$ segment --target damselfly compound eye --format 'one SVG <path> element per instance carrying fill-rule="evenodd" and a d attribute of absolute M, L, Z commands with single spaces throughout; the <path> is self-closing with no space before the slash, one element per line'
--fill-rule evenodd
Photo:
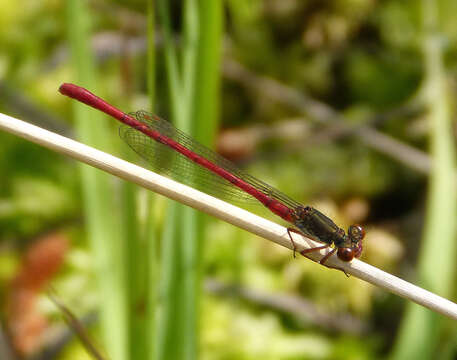
<path fill-rule="evenodd" d="M 338 258 L 343 261 L 347 262 L 351 261 L 354 257 L 354 252 L 352 248 L 339 248 L 337 254 Z"/>
<path fill-rule="evenodd" d="M 362 226 L 361 226 L 357 224 L 349 226 L 348 231 L 348 235 L 351 241 L 351 242 L 356 243 L 361 242 L 365 236 L 365 232 Z"/>
<path fill-rule="evenodd" d="M 362 241 L 360 241 L 354 249 L 354 255 L 357 259 L 358 258 L 361 256 L 363 249 Z"/>

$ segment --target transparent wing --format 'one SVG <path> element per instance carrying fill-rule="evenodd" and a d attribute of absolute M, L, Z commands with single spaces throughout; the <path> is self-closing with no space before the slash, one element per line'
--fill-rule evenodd
<path fill-rule="evenodd" d="M 185 156 L 166 145 L 158 142 L 137 130 L 127 126 L 121 126 L 120 131 L 121 138 L 137 153 L 144 159 L 152 170 L 165 175 L 180 182 L 193 187 L 210 195 L 239 204 L 244 203 L 259 203 L 255 198 L 218 175 L 192 161 Z M 232 173 L 265 194 L 292 208 L 301 205 L 277 190 L 243 171 L 231 162 L 198 142 L 172 125 L 171 123 L 145 111 L 140 111 L 129 115 L 131 115 L 151 129 L 185 146 L 188 150 L 205 158 L 214 164 Z"/>

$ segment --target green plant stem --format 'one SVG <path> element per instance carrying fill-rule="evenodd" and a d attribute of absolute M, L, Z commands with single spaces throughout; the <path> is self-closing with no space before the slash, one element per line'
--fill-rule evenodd
<path fill-rule="evenodd" d="M 112 359 L 127 360 L 127 338 L 126 334 L 127 324 L 125 289 L 125 278 L 123 258 L 124 249 L 119 229 L 120 224 L 119 213 L 115 203 L 110 181 L 107 175 L 87 166 L 83 165 L 81 169 L 84 207 L 84 214 L 92 250 L 95 260 L 95 272 L 97 277 L 99 290 L 101 322 L 105 345 L 109 352 Z M 86 1 L 76 0 L 66 0 L 66 14 L 68 27 L 67 31 L 72 54 L 72 59 L 76 73 L 75 79 L 77 83 L 92 89 L 96 89 L 95 72 L 94 65 L 89 47 L 90 41 L 89 29 L 90 15 L 86 8 Z M 95 144 L 99 147 L 109 149 L 110 145 L 107 141 L 107 126 L 98 113 L 94 112 L 83 105 L 73 102 L 74 111 L 78 136 L 84 143 Z"/>
<path fill-rule="evenodd" d="M 220 1 L 211 2 L 207 1 L 185 0 L 184 5 L 181 62 L 178 61 L 176 50 L 172 41 L 168 5 L 166 1 L 158 1 L 158 11 L 163 30 L 165 55 L 172 114 L 177 127 L 208 144 L 212 143 L 216 122 L 218 107 L 218 100 L 222 5 Z M 162 293 L 167 303 L 161 306 L 161 318 L 158 329 L 167 329 L 159 342 L 159 358 L 197 359 L 198 350 L 198 331 L 199 303 L 201 287 L 201 251 L 202 223 L 192 209 L 173 204 L 165 226 L 167 237 L 162 239 L 169 244 L 163 246 L 163 272 L 171 272 L 163 280 Z M 170 243 L 176 244 L 173 249 L 167 249 Z M 174 301 L 174 308 L 169 306 Z"/>
<path fill-rule="evenodd" d="M 192 116 L 194 120 L 193 133 L 196 139 L 209 147 L 213 146 L 215 132 L 218 124 L 219 102 L 220 72 L 222 36 L 222 2 L 218 0 L 201 0 L 199 4 L 199 34 L 197 52 L 194 71 L 196 80 L 194 83 Z M 189 338 L 187 338 L 186 348 L 189 354 L 194 354 L 193 358 L 197 358 L 198 348 L 199 311 L 202 275 L 201 271 L 203 245 L 202 240 L 204 236 L 204 222 L 206 218 L 203 214 L 199 213 L 195 215 L 193 228 L 194 232 L 194 241 L 184 250 L 186 267 L 189 273 L 186 284 L 188 309 L 186 313 Z M 189 355 L 188 359 L 193 359 Z"/>
<path fill-rule="evenodd" d="M 178 60 L 171 32 L 171 26 L 169 16 L 169 10 L 168 1 L 164 0 L 157 0 L 158 15 L 162 26 L 162 30 L 164 41 L 164 51 L 167 73 L 168 87 L 169 87 L 168 91 L 170 95 L 171 104 L 179 104 L 182 98 L 182 92 L 180 87 L 180 83 L 178 67 Z M 172 116 L 173 119 L 181 118 L 183 113 L 184 113 L 180 106 L 171 106 Z"/>
<path fill-rule="evenodd" d="M 453 291 L 455 244 L 455 225 L 456 203 L 455 180 L 455 146 L 452 135 L 452 127 L 443 62 L 442 40 L 438 32 L 439 21 L 437 3 L 433 0 L 422 0 L 424 39 L 423 46 L 426 72 L 425 87 L 425 100 L 429 107 L 430 131 L 430 151 L 433 158 L 433 167 L 430 178 L 423 242 L 420 250 L 418 267 L 420 283 L 426 288 L 439 294 L 445 296 L 451 295 Z M 442 323 L 440 317 L 430 311 L 413 304 L 409 304 L 400 329 L 400 334 L 393 355 L 393 359 L 426 359 L 437 358 L 438 341 Z"/>
<path fill-rule="evenodd" d="M 140 236 L 137 197 L 138 187 L 130 183 L 122 183 L 120 187 L 120 191 L 122 203 L 122 231 L 123 239 L 126 239 L 126 250 L 124 254 L 126 266 L 126 282 L 125 287 L 127 303 L 128 323 L 128 332 L 129 358 L 134 359 L 143 358 L 147 351 L 149 339 L 145 330 L 147 323 L 146 311 L 145 306 L 147 303 L 147 292 L 146 265 L 148 262 L 147 242 Z"/>
<path fill-rule="evenodd" d="M 155 359 L 156 332 L 155 326 L 157 302 L 158 276 L 157 272 L 158 268 L 157 263 L 156 243 L 157 238 L 156 233 L 156 223 L 153 217 L 154 193 L 148 192 L 147 197 L 146 222 L 145 226 L 144 239 L 146 246 L 146 252 L 148 260 L 146 274 L 147 272 L 147 305 L 146 309 L 147 323 L 148 345 L 147 354 L 144 359 Z M 147 84 L 150 106 L 150 111 L 153 112 L 155 104 L 155 60 L 156 56 L 155 45 L 155 0 L 148 0 L 148 31 L 147 72 Z"/>
<path fill-rule="evenodd" d="M 159 314 L 157 332 L 160 332 L 157 345 L 157 359 L 182 359 L 189 356 L 189 347 L 188 340 L 192 335 L 188 331 L 197 329 L 190 329 L 188 316 L 189 306 L 188 292 L 184 293 L 184 289 L 188 289 L 188 270 L 183 257 L 183 245 L 195 243 L 195 232 L 192 228 L 194 214 L 192 210 L 175 203 L 171 203 L 167 215 L 165 226 L 165 233 L 162 240 L 162 279 L 160 287 L 159 308 Z M 178 67 L 179 62 L 171 34 L 168 1 L 160 0 L 158 4 L 158 13 L 164 36 L 164 46 L 168 85 L 172 117 L 177 126 L 190 132 L 190 117 L 189 108 L 192 104 L 191 94 L 184 92 L 193 89 L 191 85 L 184 86 Z M 185 42 L 183 51 L 185 55 L 186 63 L 190 64 L 193 56 L 192 42 Z M 186 20 L 186 26 L 196 25 Z M 192 80 L 194 76 L 187 75 L 185 79 Z M 188 69 L 189 72 L 195 69 Z"/>

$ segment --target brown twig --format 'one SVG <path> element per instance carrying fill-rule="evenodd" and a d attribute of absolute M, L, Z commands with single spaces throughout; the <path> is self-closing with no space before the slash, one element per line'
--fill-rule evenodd
<path fill-rule="evenodd" d="M 269 293 L 244 287 L 243 286 L 226 284 L 215 279 L 208 278 L 205 282 L 205 289 L 209 292 L 216 295 L 231 296 L 235 296 L 253 303 L 268 307 L 281 312 L 292 315 L 296 319 L 304 324 L 311 323 L 331 331 L 336 331 L 345 333 L 360 334 L 365 333 L 369 330 L 367 324 L 352 316 L 345 314 L 336 314 L 328 313 L 315 304 L 301 297 L 288 294 Z"/>
<path fill-rule="evenodd" d="M 395 139 L 383 134 L 375 129 L 367 126 L 360 127 L 355 125 L 355 127 L 343 125 L 348 123 L 343 115 L 325 104 L 314 99 L 303 92 L 299 91 L 280 83 L 274 79 L 264 76 L 260 76 L 253 73 L 234 60 L 226 59 L 223 64 L 223 71 L 225 76 L 231 80 L 239 82 L 261 94 L 301 112 L 316 121 L 323 124 L 337 124 L 333 130 L 337 136 L 347 135 L 349 133 L 354 133 L 362 141 L 369 146 L 377 150 L 386 154 L 408 166 L 418 171 L 425 173 L 429 171 L 431 165 L 431 161 L 427 154 Z M 412 105 L 395 109 L 393 113 L 384 115 L 389 117 L 396 114 L 401 114 L 408 110 L 414 113 L 422 110 L 421 106 L 417 104 L 410 104 Z M 383 119 L 383 114 L 375 115 L 372 121 L 377 122 Z"/>

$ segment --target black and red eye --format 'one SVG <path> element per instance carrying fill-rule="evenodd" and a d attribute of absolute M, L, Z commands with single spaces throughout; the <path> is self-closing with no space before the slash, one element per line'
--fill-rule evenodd
<path fill-rule="evenodd" d="M 351 261 L 354 257 L 354 251 L 352 248 L 344 247 L 343 247 L 338 249 L 337 255 L 340 260 L 347 262 Z"/>
<path fill-rule="evenodd" d="M 348 231 L 348 235 L 352 243 L 358 243 L 362 241 L 365 236 L 365 232 L 362 226 L 361 226 L 357 224 L 349 226 Z"/>
<path fill-rule="evenodd" d="M 353 251 L 354 251 L 354 255 L 357 259 L 358 258 L 361 256 L 363 248 L 362 241 L 361 241 L 357 244 L 357 248 L 356 246 Z"/>

